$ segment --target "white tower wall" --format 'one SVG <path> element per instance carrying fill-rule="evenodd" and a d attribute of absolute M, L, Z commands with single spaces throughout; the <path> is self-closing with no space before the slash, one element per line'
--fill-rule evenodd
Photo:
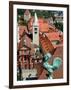
<path fill-rule="evenodd" d="M 35 44 L 39 46 L 39 28 L 38 19 L 36 13 L 35 14 L 33 26 L 33 44 Z"/>

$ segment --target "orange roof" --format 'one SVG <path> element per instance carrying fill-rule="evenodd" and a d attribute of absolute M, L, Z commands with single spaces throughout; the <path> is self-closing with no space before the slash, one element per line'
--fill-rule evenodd
<path fill-rule="evenodd" d="M 42 49 L 44 52 L 45 53 L 49 52 L 53 53 L 54 49 L 54 48 L 51 42 L 48 37 L 45 36 L 45 37 L 41 34 L 39 34 L 39 38 L 42 48 Z"/>
<path fill-rule="evenodd" d="M 43 18 L 38 18 L 39 28 L 41 32 L 45 32 L 49 33 L 47 32 L 51 33 L 59 31 L 56 27 L 48 22 L 49 21 Z M 33 27 L 34 17 L 31 17 L 28 23 L 30 27 L 28 28 Z"/>
<path fill-rule="evenodd" d="M 43 18 L 39 18 L 38 20 L 39 26 L 40 31 L 43 32 L 48 32 L 48 24 Z"/>
<path fill-rule="evenodd" d="M 60 40 L 59 33 L 57 32 L 52 32 L 50 33 L 46 33 L 46 36 L 51 40 L 49 41 L 56 40 Z"/>
<path fill-rule="evenodd" d="M 48 24 L 46 23 L 39 23 L 39 28 L 41 32 L 48 32 Z"/>
<path fill-rule="evenodd" d="M 48 32 L 48 24 L 43 18 L 39 18 L 38 20 L 39 26 L 39 30 L 42 32 Z M 29 21 L 29 26 L 33 26 L 34 18 L 32 17 Z"/>
<path fill-rule="evenodd" d="M 39 23 L 43 23 L 44 19 L 43 21 L 43 18 L 39 18 L 38 21 Z"/>

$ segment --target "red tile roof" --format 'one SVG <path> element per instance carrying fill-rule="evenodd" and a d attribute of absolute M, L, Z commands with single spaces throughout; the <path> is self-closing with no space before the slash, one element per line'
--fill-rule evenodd
<path fill-rule="evenodd" d="M 38 20 L 39 26 L 39 30 L 42 32 L 48 32 L 48 25 L 47 20 L 46 22 L 43 18 L 39 18 Z M 29 24 L 29 28 L 33 26 L 34 18 L 32 17 L 29 21 L 28 26 Z"/>
<path fill-rule="evenodd" d="M 46 21 L 44 18 L 38 18 L 39 28 L 40 31 L 43 32 L 56 32 L 56 30 L 55 26 L 49 23 L 47 19 Z M 31 17 L 28 23 L 29 27 L 29 28 L 33 27 L 34 17 Z"/>
<path fill-rule="evenodd" d="M 52 44 L 48 38 L 48 37 L 45 36 L 45 38 L 42 34 L 38 35 L 40 36 L 39 40 L 40 38 L 40 43 L 42 47 L 44 53 L 50 52 L 53 53 L 54 52 L 54 48 Z"/>
<path fill-rule="evenodd" d="M 48 24 L 46 23 L 39 23 L 39 30 L 42 32 L 48 32 Z"/>
<path fill-rule="evenodd" d="M 46 33 L 46 35 L 50 40 L 51 41 L 56 40 L 60 40 L 59 33 L 57 32 L 52 32 L 50 33 Z"/>

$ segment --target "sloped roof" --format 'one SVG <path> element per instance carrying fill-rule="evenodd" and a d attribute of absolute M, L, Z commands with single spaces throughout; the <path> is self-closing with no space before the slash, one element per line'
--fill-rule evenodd
<path fill-rule="evenodd" d="M 42 18 L 38 18 L 39 30 L 42 32 L 48 32 L 48 23 Z M 30 28 L 32 26 L 33 28 L 34 17 L 30 18 L 29 23 Z"/>
<path fill-rule="evenodd" d="M 46 35 L 50 40 L 51 41 L 56 40 L 60 40 L 59 33 L 57 32 L 52 32 L 50 33 L 46 33 Z"/>
<path fill-rule="evenodd" d="M 43 32 L 48 32 L 48 25 L 47 20 L 46 22 L 43 18 L 39 18 L 38 20 L 39 26 L 40 31 Z"/>
<path fill-rule="evenodd" d="M 48 32 L 48 24 L 46 23 L 39 23 L 39 30 L 42 32 Z"/>
<path fill-rule="evenodd" d="M 19 49 L 21 50 L 19 51 L 26 50 L 31 50 L 31 48 L 25 45 Z"/>

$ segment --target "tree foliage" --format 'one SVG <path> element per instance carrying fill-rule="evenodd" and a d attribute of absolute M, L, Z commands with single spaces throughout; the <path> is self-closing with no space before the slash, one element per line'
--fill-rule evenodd
<path fill-rule="evenodd" d="M 59 29 L 63 32 L 63 24 L 64 23 L 56 22 L 54 23 L 55 27 Z"/>
<path fill-rule="evenodd" d="M 53 11 L 47 10 L 49 11 L 45 10 L 36 10 L 32 9 L 32 11 L 30 8 L 29 12 L 30 10 L 31 16 L 34 16 L 35 11 L 36 12 L 38 17 L 43 17 L 41 18 L 47 19 L 51 17 L 53 18 L 53 21 L 55 21 L 55 14 L 54 16 L 55 13 L 59 15 L 59 16 L 64 14 L 63 13 L 62 11 Z M 27 23 L 24 19 L 24 12 L 27 10 L 25 9 L 17 9 L 17 21 L 19 21 L 21 25 L 22 24 L 27 25 Z M 57 22 L 57 20 L 54 24 L 56 28 L 61 29 L 59 30 L 63 31 L 63 23 Z M 21 18 L 19 18 L 20 15 Z"/>

